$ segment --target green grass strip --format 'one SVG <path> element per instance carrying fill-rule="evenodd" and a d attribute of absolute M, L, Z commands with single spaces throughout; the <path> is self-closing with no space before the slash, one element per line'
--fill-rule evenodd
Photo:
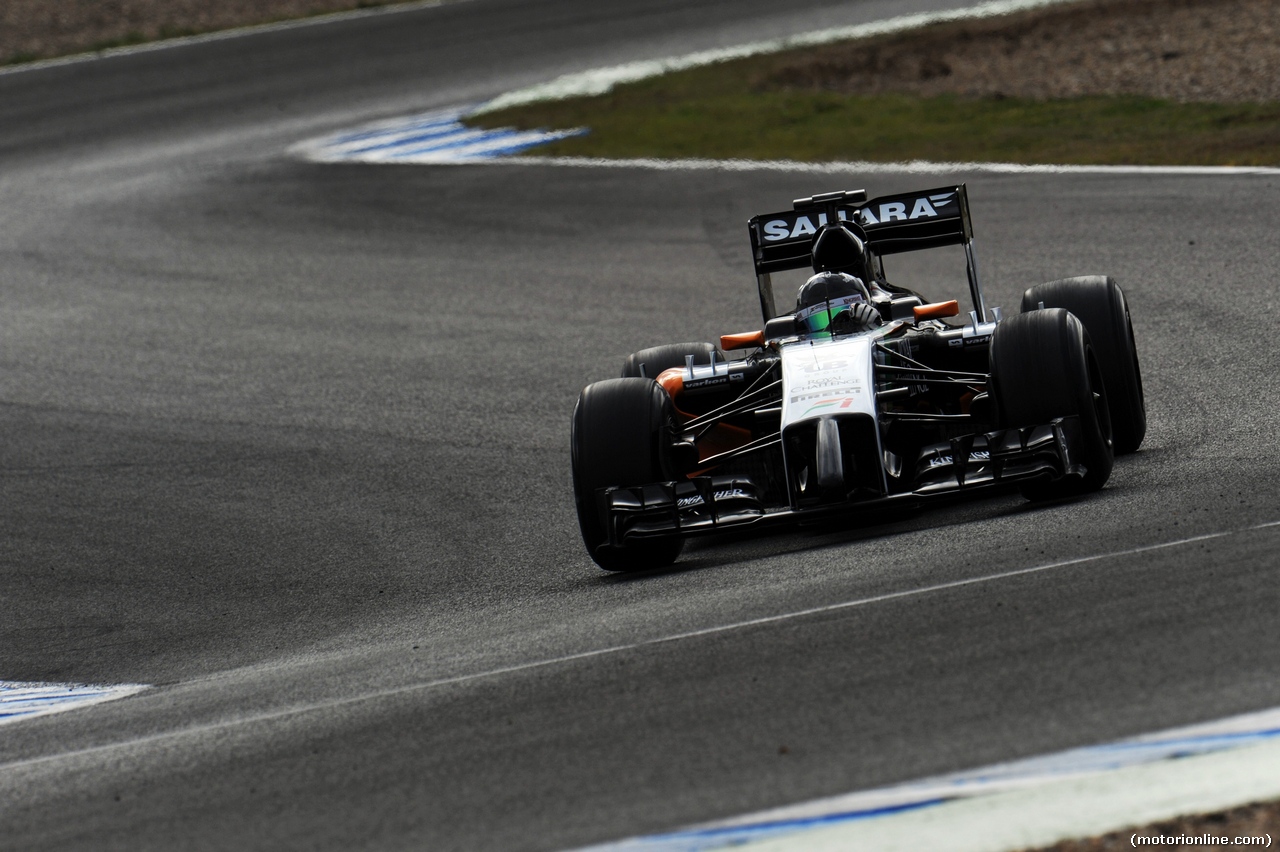
<path fill-rule="evenodd" d="M 1280 165 L 1280 104 L 1179 103 L 1134 96 L 1110 96 L 1041 101 L 1011 98 L 917 97 L 906 95 L 851 96 L 825 91 L 790 90 L 755 83 L 779 64 L 775 57 L 759 57 L 685 71 L 618 87 L 606 95 L 532 104 L 478 116 L 467 122 L 478 127 L 516 126 L 522 129 L 589 127 L 591 133 L 530 151 L 535 156 L 777 159 L 807 161 L 991 161 L 1033 164 Z"/>

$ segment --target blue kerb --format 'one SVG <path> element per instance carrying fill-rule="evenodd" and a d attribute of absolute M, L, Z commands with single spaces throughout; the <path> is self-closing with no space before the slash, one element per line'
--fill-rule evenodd
<path fill-rule="evenodd" d="M 321 146 L 330 150 L 335 160 L 362 159 L 371 154 L 390 160 L 453 151 L 471 146 L 492 146 L 476 153 L 457 156 L 457 160 L 491 159 L 516 153 L 560 139 L 586 134 L 586 127 L 565 131 L 530 130 L 524 131 L 507 128 L 488 130 L 467 127 L 460 121 L 470 110 L 461 110 L 425 115 L 398 125 L 390 124 L 375 128 L 341 134 L 331 138 Z M 358 147 L 340 151 L 333 149 L 357 143 Z"/>
<path fill-rule="evenodd" d="M 515 153 L 562 139 L 585 135 L 589 132 L 585 127 L 571 131 L 558 131 L 554 137 L 545 137 L 486 152 L 484 156 L 498 156 Z"/>
<path fill-rule="evenodd" d="M 394 153 L 393 157 L 409 157 L 436 151 L 441 151 L 494 141 L 506 138 L 520 139 L 512 144 L 493 148 L 468 156 L 468 158 L 479 159 L 494 158 L 515 153 L 565 138 L 585 134 L 585 129 L 580 131 L 541 135 L 531 138 L 525 138 L 538 131 L 513 131 L 495 132 L 486 136 L 469 138 L 450 145 L 430 146 L 419 149 Z"/>
<path fill-rule="evenodd" d="M 523 131 L 501 130 L 484 133 L 479 133 L 449 142 L 436 145 L 426 145 L 408 150 L 398 151 L 390 156 L 397 157 L 402 157 L 437 151 L 444 151 L 477 144 L 489 141 L 511 138 L 522 135 Z M 466 129 L 459 125 L 459 129 Z"/>
<path fill-rule="evenodd" d="M 37 695 L 26 698 L 14 698 L 15 701 L 19 701 L 23 704 L 40 704 L 40 702 L 47 702 L 47 704 L 57 704 L 61 701 L 82 701 L 86 698 L 94 698 L 107 694 L 104 692 L 78 692 L 73 695 Z M 0 698 L 0 706 L 4 706 L 2 702 L 10 700 L 8 698 Z"/>
<path fill-rule="evenodd" d="M 403 132 L 422 131 L 428 131 L 434 128 L 451 126 L 457 123 L 457 117 L 450 117 L 428 122 L 417 123 L 340 135 L 329 140 L 330 144 L 346 144 L 368 140 Z"/>
<path fill-rule="evenodd" d="M 476 133 L 478 132 L 464 126 L 455 121 L 446 125 L 440 125 L 440 129 L 378 144 L 370 145 L 344 152 L 344 155 L 353 155 L 413 145 L 432 139 L 447 138 L 455 135 L 461 131 Z M 393 135 L 393 132 L 383 132 L 381 136 Z"/>
<path fill-rule="evenodd" d="M 557 140 L 553 139 L 542 138 L 486 151 L 473 156 L 485 159 L 494 158 L 516 153 L 532 148 Z"/>
<path fill-rule="evenodd" d="M 656 836 L 652 839 L 671 840 L 701 838 L 709 839 L 735 835 L 748 835 L 760 833 L 781 833 L 826 825 L 851 822 L 936 806 L 952 800 L 947 798 L 932 798 L 920 801 L 868 809 L 827 814 L 796 819 L 757 823 L 748 825 L 720 827 Z"/>
<path fill-rule="evenodd" d="M 741 844 L 762 836 L 785 834 L 823 826 L 846 823 L 932 807 L 955 799 L 945 796 L 881 807 L 735 826 L 725 826 L 650 836 L 649 840 L 664 842 L 690 842 L 690 852 Z M 1227 749 L 1237 745 L 1280 737 L 1280 728 L 1149 742 L 1125 742 L 1108 744 L 1087 749 L 1096 753 L 1113 753 L 1184 748 L 1187 755 Z M 962 779 L 961 784 L 995 779 L 999 776 L 988 775 Z M 704 846 L 700 841 L 715 844 Z"/>
<path fill-rule="evenodd" d="M 459 112 L 448 112 L 397 125 L 389 125 L 381 128 L 352 132 L 333 137 L 331 144 L 341 144 L 374 138 L 392 133 L 420 129 L 428 129 L 441 126 L 457 124 L 463 113 Z"/>
<path fill-rule="evenodd" d="M 1175 747 L 1180 745 L 1192 747 L 1199 746 L 1220 745 L 1225 746 L 1232 743 L 1269 739 L 1280 736 L 1280 728 L 1259 731 L 1249 731 L 1234 733 L 1208 735 L 1183 739 L 1163 740 L 1144 742 L 1113 743 L 1096 748 L 1119 751 Z"/>
<path fill-rule="evenodd" d="M 0 722 L 20 720 L 27 717 L 43 715 L 93 704 L 134 693 L 144 688 L 139 685 L 125 685 L 106 687 L 77 684 L 25 683 L 20 682 L 0 681 Z"/>

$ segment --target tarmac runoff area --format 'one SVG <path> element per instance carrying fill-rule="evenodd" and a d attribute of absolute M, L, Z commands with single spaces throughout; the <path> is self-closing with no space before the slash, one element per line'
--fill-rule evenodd
<path fill-rule="evenodd" d="M 1280 796 L 1280 707 L 1185 727 L 871 790 L 824 798 L 658 834 L 581 848 L 575 852 L 709 852 L 726 849 L 748 849 L 759 852 L 818 852 L 854 849 L 867 852 L 945 849 L 955 852 L 1002 852 L 1039 847 L 1074 838 L 1093 836 L 1193 813 L 1211 813 Z M 136 694 L 149 687 L 133 684 L 110 686 L 0 682 L 0 723 L 79 708 Z M 1103 554 L 867 599 L 653 640 L 654 644 L 838 609 L 1049 570 L 1117 555 Z M 1277 529 L 1280 521 L 1144 547 L 1141 551 L 1170 548 L 1241 533 Z M 1228 838 L 1224 845 L 1254 845 L 1270 848 L 1272 836 Z M 550 666 L 562 660 L 545 660 L 521 668 Z M 601 649 L 586 656 L 601 656 L 621 649 Z M 473 674 L 465 679 L 485 678 L 490 672 Z M 1141 845 L 1136 829 L 1131 844 Z"/>
<path fill-rule="evenodd" d="M 855 849 L 861 852 L 914 852 L 921 849 L 946 849 L 952 852 L 1001 852 L 1045 846 L 1065 839 L 1101 834 L 1194 812 L 1216 811 L 1280 795 L 1280 708 L 1213 722 L 895 786 L 809 802 L 673 832 L 583 848 L 576 852 L 706 852 L 725 849 L 748 849 L 756 852 L 832 852 Z M 1225 841 L 1270 848 L 1272 836 Z M 1184 838 L 1196 846 L 1203 838 Z M 1130 845 L 1144 845 L 1136 835 Z"/>

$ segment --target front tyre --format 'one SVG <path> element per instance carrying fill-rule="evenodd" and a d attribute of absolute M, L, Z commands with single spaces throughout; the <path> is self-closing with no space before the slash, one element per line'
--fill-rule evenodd
<path fill-rule="evenodd" d="M 624 363 L 622 374 L 622 378 L 645 377 L 655 380 L 665 370 L 676 367 L 686 367 L 686 356 L 690 355 L 694 356 L 694 364 L 701 365 L 709 363 L 713 352 L 720 362 L 726 361 L 724 353 L 712 344 L 707 342 L 691 342 L 663 345 L 639 351 L 628 356 Z"/>
<path fill-rule="evenodd" d="M 1078 317 L 1063 308 L 1038 310 L 1005 319 L 994 331 L 989 352 L 992 389 L 998 425 L 1008 428 L 1044 425 L 1059 417 L 1078 416 L 1081 429 L 1081 460 L 1086 470 L 1084 477 L 1066 477 L 1053 481 L 1033 481 L 1023 487 L 1023 494 L 1033 501 L 1073 496 L 1102 488 L 1111 473 L 1114 457 L 1111 422 L 1105 387 L 1089 337 Z"/>
<path fill-rule="evenodd" d="M 667 566 L 677 559 L 683 547 L 683 540 L 676 536 L 632 542 L 624 547 L 612 547 L 596 495 L 604 487 L 632 487 L 673 480 L 675 476 L 668 455 L 672 437 L 672 408 L 669 396 L 650 378 L 619 378 L 596 383 L 584 388 L 574 409 L 571 433 L 572 470 L 576 508 L 583 540 L 589 555 L 603 570 L 628 571 Z"/>
<path fill-rule="evenodd" d="M 1041 303 L 1047 308 L 1065 308 L 1081 320 L 1093 345 L 1106 389 L 1113 428 L 1115 452 L 1122 455 L 1137 450 L 1144 438 L 1147 426 L 1144 393 L 1128 305 L 1123 292 L 1113 279 L 1107 276 L 1096 275 L 1062 279 L 1041 284 L 1025 290 L 1020 309 L 1024 313 L 1036 310 Z"/>

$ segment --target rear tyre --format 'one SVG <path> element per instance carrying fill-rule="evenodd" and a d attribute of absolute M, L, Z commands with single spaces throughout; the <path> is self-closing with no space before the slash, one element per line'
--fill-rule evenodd
<path fill-rule="evenodd" d="M 1041 284 L 1025 290 L 1020 309 L 1024 313 L 1036 310 L 1041 302 L 1047 308 L 1065 308 L 1081 320 L 1091 340 L 1106 389 L 1114 434 L 1115 453 L 1122 454 L 1133 452 L 1142 444 L 1147 426 L 1144 393 L 1128 305 L 1122 290 L 1111 277 L 1098 275 L 1068 278 Z"/>
<path fill-rule="evenodd" d="M 640 486 L 675 479 L 667 453 L 672 434 L 672 410 L 669 396 L 652 379 L 622 378 L 594 383 L 583 390 L 573 413 L 571 436 L 572 471 L 577 514 L 584 543 L 593 560 L 605 571 L 627 571 L 666 566 L 675 561 L 684 546 L 680 537 L 642 540 L 623 547 L 611 547 L 604 518 L 595 497 L 599 488 Z"/>
<path fill-rule="evenodd" d="M 644 378 L 656 379 L 665 369 L 686 366 L 686 356 L 693 355 L 695 364 L 709 364 L 712 352 L 716 354 L 717 360 L 723 362 L 725 358 L 724 353 L 712 344 L 705 342 L 690 342 L 665 345 L 646 349 L 632 354 L 626 359 L 622 372 L 622 378 L 642 377 L 642 365 Z"/>
<path fill-rule="evenodd" d="M 1023 487 L 1023 494 L 1033 501 L 1073 496 L 1102 488 L 1111 473 L 1113 462 L 1111 424 L 1105 387 L 1086 329 L 1075 315 L 1061 308 L 1038 310 L 1006 319 L 997 326 L 990 345 L 991 387 L 998 423 L 1005 428 L 1043 425 L 1058 417 L 1078 416 L 1082 432 L 1081 461 L 1087 470 L 1083 478 L 1064 478 L 1051 482 L 1033 481 Z"/>

